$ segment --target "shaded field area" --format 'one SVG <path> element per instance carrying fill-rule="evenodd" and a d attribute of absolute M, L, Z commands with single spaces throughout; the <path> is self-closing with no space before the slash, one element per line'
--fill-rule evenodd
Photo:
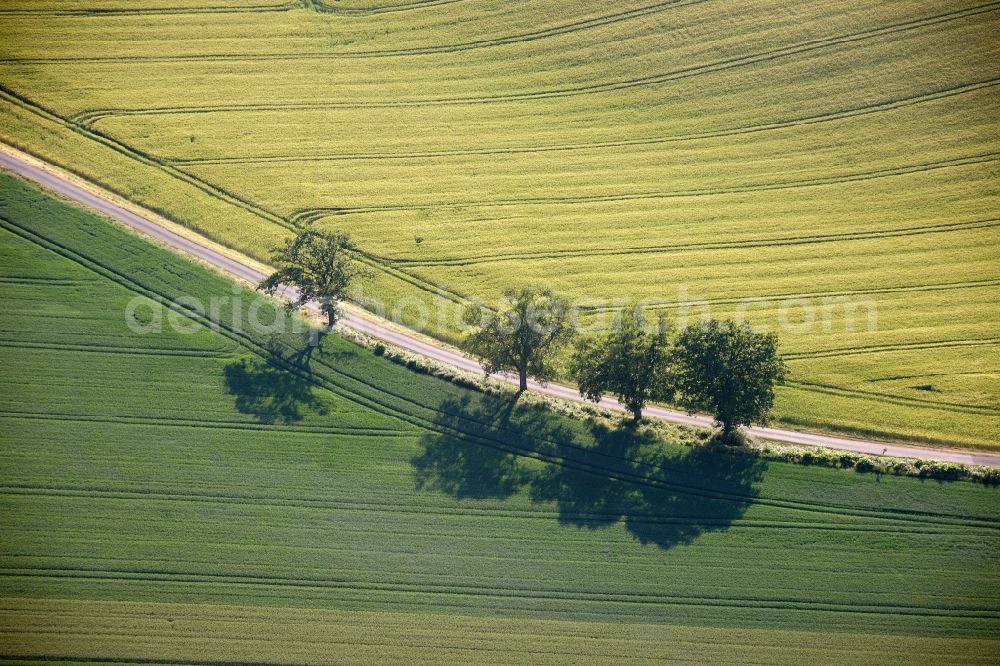
<path fill-rule="evenodd" d="M 766 462 L 701 445 L 681 428 L 667 442 L 635 430 L 611 430 L 461 389 L 390 363 L 332 334 L 311 348 L 307 332 L 255 333 L 238 323 L 275 307 L 211 272 L 9 176 L 0 176 L 0 365 L 0 453 L 0 658 L 9 663 L 21 660 L 251 663 L 527 661 L 545 663 L 675 660 L 906 663 L 922 657 L 938 663 L 988 663 L 996 656 L 1000 590 L 997 489 L 962 482 L 942 483 Z M 162 318 L 163 330 L 137 333 L 126 324 L 149 326 Z"/>
<path fill-rule="evenodd" d="M 718 318 L 743 313 L 756 325 L 783 326 L 782 347 L 793 356 L 791 384 L 779 392 L 777 414 L 784 424 L 881 437 L 995 449 L 1000 432 L 997 303 L 1000 275 L 997 236 L 998 115 L 1000 5 L 992 2 L 790 3 L 627 0 L 609 8 L 572 0 L 551 2 L 466 0 L 298 2 L 258 1 L 6 0 L 0 4 L 0 137 L 258 259 L 305 222 L 351 232 L 380 277 L 362 304 L 384 303 L 387 312 L 417 296 L 429 310 L 429 333 L 454 342 L 459 331 L 453 305 L 475 298 L 494 302 L 513 276 L 603 304 L 641 299 L 683 320 L 688 302 L 707 303 Z M 398 314 L 414 326 L 422 319 L 411 306 Z M 600 306 L 585 311 L 584 323 L 598 322 Z M 857 317 L 841 304 L 860 303 Z"/>

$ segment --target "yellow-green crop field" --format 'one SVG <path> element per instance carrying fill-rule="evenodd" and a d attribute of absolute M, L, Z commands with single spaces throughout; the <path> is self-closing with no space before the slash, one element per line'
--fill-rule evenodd
<path fill-rule="evenodd" d="M 309 222 L 350 232 L 381 276 L 368 295 L 418 324 L 413 296 L 427 301 L 430 333 L 453 341 L 459 330 L 452 304 L 472 299 L 495 300 L 506 286 L 538 282 L 587 303 L 582 322 L 595 324 L 613 304 L 639 299 L 682 319 L 707 304 L 714 316 L 739 316 L 779 331 L 792 379 L 780 392 L 777 415 L 786 425 L 995 449 L 1000 433 L 1000 189 L 1000 41 L 1000 2 L 949 1 L 754 2 L 625 0 L 609 4 L 564 0 L 303 0 L 2 0 L 0 9 L 0 139 L 48 159 L 259 259 L 297 225 Z"/>

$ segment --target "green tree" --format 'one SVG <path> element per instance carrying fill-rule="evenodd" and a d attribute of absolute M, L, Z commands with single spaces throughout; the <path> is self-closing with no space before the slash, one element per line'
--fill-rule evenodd
<path fill-rule="evenodd" d="M 650 401 L 672 401 L 674 393 L 671 366 L 670 344 L 666 316 L 660 316 L 656 330 L 648 331 L 641 310 L 636 308 L 625 311 L 611 332 L 603 336 L 582 339 L 577 345 L 570 364 L 570 370 L 578 384 L 581 395 L 594 402 L 599 402 L 604 393 L 612 393 L 631 412 L 636 421 L 641 420 L 643 407 Z"/>
<path fill-rule="evenodd" d="M 721 322 L 713 320 L 688 326 L 680 333 L 674 349 L 675 386 L 679 394 L 679 403 L 691 412 L 700 410 L 711 412 L 723 428 L 723 440 L 734 441 L 739 426 L 767 422 L 774 402 L 774 385 L 784 383 L 786 368 L 777 348 L 777 336 L 773 333 L 755 333 L 748 324 L 738 324 L 732 321 Z"/>
<path fill-rule="evenodd" d="M 484 371 L 489 375 L 499 372 L 509 372 L 518 374 L 520 391 L 526 390 L 529 375 L 542 383 L 553 379 L 556 374 L 552 361 L 553 353 L 572 339 L 574 334 L 568 302 L 547 289 L 525 288 L 518 290 L 508 289 L 504 294 L 504 308 L 495 314 L 483 309 L 469 311 L 466 322 L 474 328 L 467 333 L 462 346 L 467 352 L 480 359 Z"/>
<path fill-rule="evenodd" d="M 297 291 L 288 307 L 300 307 L 310 301 L 317 301 L 320 309 L 326 316 L 329 328 L 335 324 L 339 313 L 338 304 L 345 299 L 347 290 L 355 278 L 370 277 L 374 274 L 349 256 L 349 252 L 353 247 L 349 235 L 339 232 L 329 232 L 308 228 L 300 231 L 294 238 L 287 239 L 284 246 L 272 251 L 272 261 L 279 269 L 259 283 L 258 289 L 272 295 L 288 285 Z"/>

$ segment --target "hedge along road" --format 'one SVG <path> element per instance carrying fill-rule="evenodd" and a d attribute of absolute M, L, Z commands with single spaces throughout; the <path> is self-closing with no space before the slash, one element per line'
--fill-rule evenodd
<path fill-rule="evenodd" d="M 236 278 L 256 284 L 265 277 L 265 273 L 254 266 L 254 262 L 231 251 L 224 252 L 213 248 L 207 239 L 199 240 L 194 232 L 176 233 L 153 215 L 140 213 L 115 203 L 116 197 L 90 184 L 77 184 L 77 180 L 54 168 L 0 143 L 0 167 L 36 182 L 73 201 L 89 207 L 171 247 L 192 256 Z M 746 430 L 754 436 L 783 443 L 837 449 L 876 455 L 884 455 L 1000 467 L 1000 455 L 908 445 L 840 437 L 823 434 L 764 427 L 751 427 Z M 344 313 L 340 323 L 350 328 L 443 363 L 471 372 L 482 372 L 479 363 L 456 350 L 437 343 L 426 342 L 411 332 L 397 329 L 371 316 L 350 311 Z M 712 425 L 712 418 L 655 407 L 645 409 L 645 415 L 676 423 L 707 427 Z M 536 382 L 529 382 L 530 388 L 541 393 L 576 402 L 584 401 L 575 389 L 557 384 L 540 385 Z M 617 401 L 606 397 L 599 405 L 617 411 L 626 411 Z M 319 312 L 315 304 L 308 304 L 311 310 Z M 516 379 L 500 378 L 515 384 Z"/>

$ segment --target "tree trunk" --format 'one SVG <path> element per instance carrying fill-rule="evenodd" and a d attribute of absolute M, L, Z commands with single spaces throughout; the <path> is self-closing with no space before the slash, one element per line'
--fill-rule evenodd
<path fill-rule="evenodd" d="M 723 421 L 723 428 L 722 439 L 725 444 L 734 444 L 738 443 L 738 427 L 730 422 L 728 421 Z"/>
<path fill-rule="evenodd" d="M 632 414 L 635 422 L 641 421 L 642 417 L 642 408 L 640 407 L 632 410 Z"/>
<path fill-rule="evenodd" d="M 327 323 L 327 327 L 331 329 L 335 326 L 335 316 L 336 312 L 334 307 L 326 307 Z"/>
<path fill-rule="evenodd" d="M 522 392 L 527 390 L 527 372 L 526 368 L 519 369 L 519 391 Z"/>

